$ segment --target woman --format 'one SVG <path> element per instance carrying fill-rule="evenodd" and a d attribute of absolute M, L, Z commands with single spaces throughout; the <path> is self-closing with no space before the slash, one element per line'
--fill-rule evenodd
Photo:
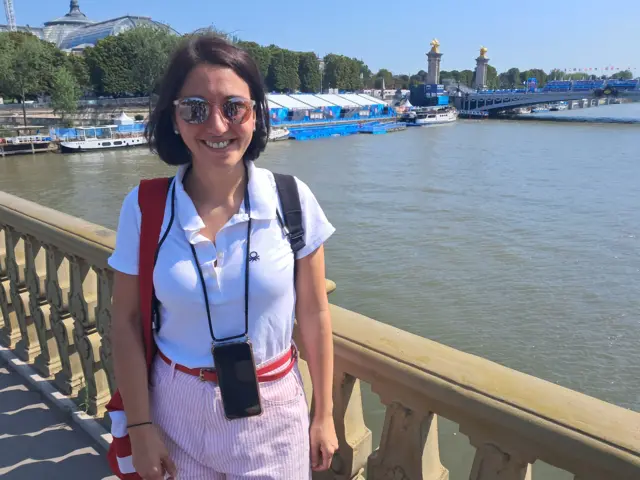
<path fill-rule="evenodd" d="M 126 426 L 131 444 L 133 470 L 146 480 L 177 476 L 181 479 L 208 479 L 304 480 L 312 470 L 327 470 L 337 445 L 332 413 L 333 346 L 326 290 L 323 244 L 334 231 L 309 188 L 296 178 L 303 215 L 305 245 L 294 260 L 290 244 L 278 221 L 279 198 L 272 173 L 253 165 L 267 144 L 269 128 L 268 106 L 259 70 L 247 53 L 219 38 L 210 35 L 189 37 L 173 56 L 161 86 L 158 102 L 149 122 L 147 134 L 154 149 L 165 163 L 179 166 L 166 200 L 162 237 L 152 280 L 159 303 L 159 328 L 153 332 L 157 350 L 151 372 L 147 372 L 141 334 L 137 277 L 141 217 L 137 186 L 126 196 L 121 209 L 115 250 L 108 263 L 114 270 L 112 337 L 114 372 L 124 405 Z M 230 398 L 232 388 L 192 375 L 185 370 L 215 371 L 213 352 L 222 352 L 226 340 L 244 336 L 249 340 L 255 365 L 244 373 L 258 376 L 261 414 L 235 417 L 228 411 L 248 398 Z M 294 312 L 299 324 L 313 385 L 314 413 L 311 421 L 292 347 Z M 259 375 L 262 367 L 293 361 L 293 369 L 279 378 L 266 381 Z"/>

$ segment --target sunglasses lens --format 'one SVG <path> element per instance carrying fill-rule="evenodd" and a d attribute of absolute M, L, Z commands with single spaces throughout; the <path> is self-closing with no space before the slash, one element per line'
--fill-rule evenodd
<path fill-rule="evenodd" d="M 202 99 L 192 98 L 182 100 L 178 105 L 178 114 L 185 122 L 193 124 L 201 124 L 205 122 L 209 116 L 210 108 L 208 103 Z"/>
<path fill-rule="evenodd" d="M 232 123 L 236 124 L 240 124 L 247 120 L 251 109 L 250 103 L 240 99 L 230 99 L 224 102 L 222 109 L 224 116 Z"/>

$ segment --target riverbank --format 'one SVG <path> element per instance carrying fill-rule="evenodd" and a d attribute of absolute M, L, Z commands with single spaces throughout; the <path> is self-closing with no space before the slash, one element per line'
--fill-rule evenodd
<path fill-rule="evenodd" d="M 640 119 L 632 119 L 604 117 L 573 117 L 555 116 L 544 114 L 522 114 L 518 115 L 503 115 L 489 119 L 506 120 L 531 121 L 535 121 L 539 122 L 543 121 L 548 122 L 576 123 L 597 123 L 620 124 L 640 124 Z"/>
<path fill-rule="evenodd" d="M 123 112 L 132 118 L 139 116 L 146 119 L 148 115 L 148 107 L 138 106 L 105 106 L 103 107 L 89 107 L 81 108 L 74 114 L 67 115 L 66 118 L 76 126 L 90 126 L 98 124 L 112 123 Z M 27 110 L 27 122 L 28 126 L 44 126 L 48 127 L 61 126 L 62 120 L 60 116 L 55 114 L 52 109 L 46 108 L 31 108 Z M 22 110 L 19 108 L 4 108 L 0 109 L 0 126 L 9 128 L 24 125 Z"/>

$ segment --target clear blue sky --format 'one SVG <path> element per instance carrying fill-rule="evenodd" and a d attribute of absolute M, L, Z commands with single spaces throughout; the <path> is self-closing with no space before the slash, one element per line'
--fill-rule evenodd
<path fill-rule="evenodd" d="M 426 68 L 426 56 L 430 41 L 435 37 L 441 42 L 442 70 L 473 68 L 481 46 L 487 46 L 490 62 L 499 72 L 514 66 L 520 68 L 554 68 L 637 67 L 634 76 L 640 75 L 640 2 L 636 0 L 619 0 L 612 2 L 597 2 L 588 0 L 484 1 L 469 0 L 449 1 L 409 0 L 405 1 L 373 0 L 296 0 L 259 1 L 255 0 L 79 0 L 81 9 L 91 19 L 98 21 L 129 14 L 147 16 L 170 25 L 181 33 L 212 25 L 221 30 L 234 32 L 243 39 L 301 51 L 313 51 L 320 55 L 337 53 L 363 59 L 374 72 L 385 67 L 393 72 L 411 74 Z M 17 23 L 21 25 L 41 26 L 45 21 L 64 15 L 69 9 L 69 0 L 14 0 Z"/>

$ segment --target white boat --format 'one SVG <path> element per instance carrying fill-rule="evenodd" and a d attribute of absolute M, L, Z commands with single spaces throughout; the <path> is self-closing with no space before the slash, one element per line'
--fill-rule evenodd
<path fill-rule="evenodd" d="M 269 141 L 273 142 L 274 141 L 279 141 L 288 139 L 290 133 L 288 129 L 284 127 L 277 127 L 271 129 L 269 135 Z"/>
<path fill-rule="evenodd" d="M 455 108 L 446 107 L 441 109 L 425 108 L 420 108 L 409 111 L 399 120 L 405 122 L 409 126 L 421 126 L 452 123 L 456 121 L 459 114 Z"/>
<path fill-rule="evenodd" d="M 123 148 L 146 145 L 148 143 L 143 132 L 124 132 L 118 131 L 118 125 L 104 125 L 106 126 L 86 127 L 76 127 L 77 136 L 73 138 L 66 138 L 60 142 L 60 148 L 62 153 L 70 153 L 91 151 L 107 149 Z"/>

